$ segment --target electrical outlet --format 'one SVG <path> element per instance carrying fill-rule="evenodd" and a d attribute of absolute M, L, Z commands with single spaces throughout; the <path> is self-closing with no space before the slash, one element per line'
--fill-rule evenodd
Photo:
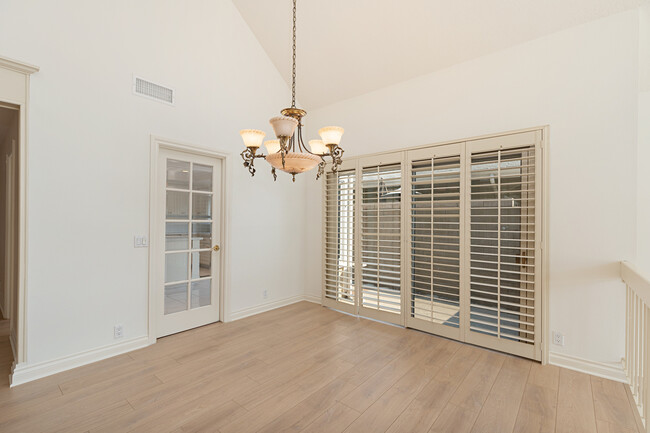
<path fill-rule="evenodd" d="M 263 291 L 263 299 L 267 299 L 268 297 L 268 291 L 269 290 L 265 289 Z"/>
<path fill-rule="evenodd" d="M 560 346 L 564 346 L 565 342 L 564 336 L 562 333 L 554 331 L 552 337 L 553 335 L 553 344 Z"/>
<path fill-rule="evenodd" d="M 123 326 L 120 324 L 114 326 L 114 339 L 118 339 L 123 337 Z"/>

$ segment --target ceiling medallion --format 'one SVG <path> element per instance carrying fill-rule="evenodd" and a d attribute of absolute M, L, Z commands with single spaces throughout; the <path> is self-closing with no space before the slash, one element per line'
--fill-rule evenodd
<path fill-rule="evenodd" d="M 318 132 L 322 139 L 309 141 L 309 149 L 305 146 L 302 136 L 302 118 L 306 115 L 306 111 L 295 107 L 296 71 L 296 0 L 293 0 L 293 29 L 292 92 L 292 107 L 281 110 L 281 116 L 274 117 L 269 120 L 277 139 L 263 142 L 269 154 L 265 155 L 258 152 L 266 134 L 262 131 L 253 129 L 240 130 L 240 134 L 247 148 L 241 153 L 243 164 L 248 170 L 252 177 L 255 173 L 254 162 L 256 158 L 264 158 L 272 167 L 271 172 L 275 181 L 277 178 L 276 169 L 289 173 L 295 183 L 295 175 L 311 170 L 318 166 L 317 180 L 324 172 L 326 162 L 325 157 L 330 157 L 332 161 L 332 171 L 336 172 L 342 161 L 343 150 L 339 145 L 344 129 L 336 126 L 323 127 Z"/>

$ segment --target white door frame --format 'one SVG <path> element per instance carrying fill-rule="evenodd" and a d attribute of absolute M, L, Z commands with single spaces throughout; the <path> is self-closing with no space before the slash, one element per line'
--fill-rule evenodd
<path fill-rule="evenodd" d="M 10 340 L 14 356 L 14 360 L 11 371 L 12 376 L 18 365 L 27 363 L 27 307 L 26 303 L 27 277 L 27 258 L 28 232 L 27 228 L 28 164 L 28 130 L 27 126 L 30 85 L 30 75 L 39 71 L 39 67 L 0 56 L 0 101 L 18 106 L 19 110 L 19 135 L 17 146 L 19 165 L 18 192 L 18 246 L 19 252 L 16 266 L 18 273 L 13 279 L 17 285 L 17 310 L 12 309 L 10 314 L 16 316 L 10 318 L 12 323 L 16 320 L 17 329 L 11 329 Z M 12 297 L 11 302 L 15 303 Z"/>
<path fill-rule="evenodd" d="M 216 158 L 222 161 L 221 184 L 222 191 L 221 198 L 220 256 L 219 295 L 219 317 L 222 322 L 230 322 L 230 306 L 228 302 L 230 298 L 230 207 L 231 187 L 229 179 L 230 167 L 230 154 L 226 152 L 199 147 L 178 141 L 151 135 L 150 176 L 150 193 L 149 214 L 150 218 L 149 243 L 149 282 L 148 334 L 149 344 L 155 344 L 157 337 L 157 310 L 158 306 L 157 299 L 159 288 L 154 286 L 156 281 L 155 275 L 162 263 L 156 263 L 155 253 L 158 249 L 159 240 L 157 235 L 160 231 L 159 217 L 156 213 L 157 205 L 159 199 L 158 184 L 157 180 L 159 171 L 158 160 L 160 148 L 197 155 Z"/>

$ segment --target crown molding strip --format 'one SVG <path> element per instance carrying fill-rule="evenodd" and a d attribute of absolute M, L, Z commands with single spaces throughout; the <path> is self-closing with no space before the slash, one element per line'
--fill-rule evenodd
<path fill-rule="evenodd" d="M 0 56 L 0 67 L 22 73 L 28 75 L 39 71 L 41 69 L 37 66 L 15 60 L 5 57 Z"/>

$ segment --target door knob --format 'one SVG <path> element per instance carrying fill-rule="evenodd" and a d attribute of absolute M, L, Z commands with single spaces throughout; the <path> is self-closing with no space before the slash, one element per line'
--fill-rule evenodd
<path fill-rule="evenodd" d="M 215 252 L 220 250 L 220 249 L 219 245 L 216 245 L 212 248 Z"/>

